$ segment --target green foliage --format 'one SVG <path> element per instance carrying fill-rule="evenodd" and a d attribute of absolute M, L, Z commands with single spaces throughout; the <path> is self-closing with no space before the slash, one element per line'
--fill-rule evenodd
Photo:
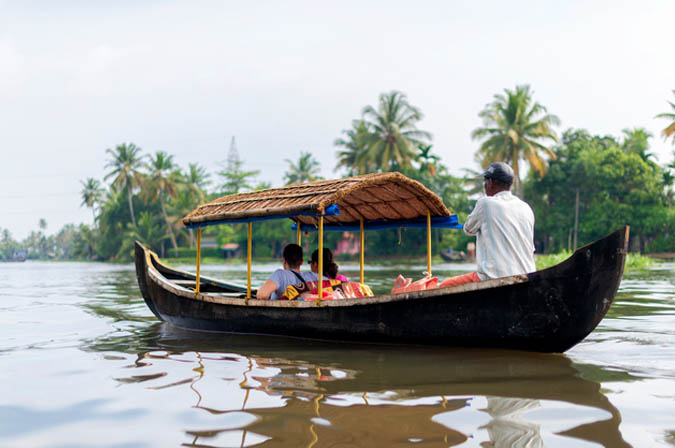
<path fill-rule="evenodd" d="M 148 200 L 159 203 L 168 236 L 176 253 L 178 249 L 176 238 L 173 231 L 173 226 L 175 219 L 169 219 L 166 210 L 165 204 L 168 199 L 177 197 L 178 193 L 178 188 L 183 176 L 177 168 L 173 161 L 173 156 L 161 151 L 155 154 L 146 165 L 147 173 L 144 178 L 144 187 L 142 193 Z"/>
<path fill-rule="evenodd" d="M 347 168 L 350 173 L 357 174 L 363 174 L 376 171 L 398 171 L 411 164 L 417 157 L 416 149 L 418 145 L 425 145 L 432 138 L 430 133 L 417 129 L 417 124 L 423 117 L 421 111 L 409 103 L 405 94 L 397 91 L 380 94 L 377 109 L 371 106 L 366 106 L 362 111 L 362 119 L 353 121 L 351 130 L 342 131 L 348 138 L 335 140 L 336 146 L 344 146 L 347 150 L 338 153 L 338 166 Z"/>
<path fill-rule="evenodd" d="M 320 165 L 313 157 L 310 152 L 301 152 L 297 165 L 287 158 L 286 161 L 289 165 L 288 171 L 284 174 L 284 180 L 286 185 L 309 182 L 322 179 L 319 175 L 320 169 Z"/>
<path fill-rule="evenodd" d="M 564 250 L 558 253 L 543 255 L 536 255 L 535 260 L 537 270 L 540 270 L 548 268 L 558 264 L 566 260 L 572 255 L 571 251 Z M 636 253 L 629 253 L 627 256 L 625 266 L 626 269 L 640 269 L 654 266 L 655 262 L 652 258 Z"/>
<path fill-rule="evenodd" d="M 240 158 L 236 146 L 234 137 L 233 136 L 225 168 L 217 173 L 224 181 L 219 188 L 219 192 L 224 195 L 236 194 L 243 191 L 250 190 L 253 188 L 252 179 L 259 174 L 259 170 L 244 171 L 243 166 L 244 162 Z"/>
<path fill-rule="evenodd" d="M 88 225 L 81 224 L 74 236 L 72 253 L 74 258 L 90 260 L 96 259 L 95 258 L 96 235 Z"/>
<path fill-rule="evenodd" d="M 548 140 L 556 142 L 558 137 L 551 127 L 559 124 L 559 119 L 554 115 L 548 114 L 546 108 L 540 104 L 532 101 L 532 93 L 528 85 L 516 87 L 514 91 L 504 89 L 505 95 L 498 94 L 494 96 L 494 101 L 486 106 L 479 115 L 483 120 L 485 126 L 475 129 L 472 133 L 472 138 L 483 141 L 477 153 L 477 159 L 484 168 L 497 161 L 510 163 L 514 171 L 516 192 L 520 191 L 519 161 L 523 159 L 527 161 L 532 169 L 536 171 L 540 176 L 546 174 L 546 162 L 541 156 L 545 154 L 552 158 L 556 158 L 554 152 L 541 141 Z"/>
<path fill-rule="evenodd" d="M 140 169 L 142 165 L 141 148 L 137 147 L 132 143 L 117 145 L 114 150 L 108 149 L 105 151 L 112 157 L 106 164 L 106 168 L 111 168 L 111 171 L 105 176 L 105 180 L 113 178 L 112 186 L 119 190 L 123 190 L 127 192 L 128 204 L 130 211 L 131 220 L 135 225 L 135 218 L 132 195 L 134 190 L 139 187 L 142 181 L 140 173 Z"/>
<path fill-rule="evenodd" d="M 212 247 L 201 247 L 201 257 L 203 258 L 223 259 L 224 255 L 223 250 L 218 248 Z M 195 261 L 196 259 L 196 248 L 179 248 L 176 257 L 188 260 Z"/>
<path fill-rule="evenodd" d="M 370 160 L 364 157 L 359 156 L 367 150 L 367 137 L 369 133 L 369 125 L 364 119 L 352 120 L 352 128 L 347 130 L 342 131 L 345 137 L 336 139 L 333 145 L 344 147 L 344 150 L 338 151 L 337 156 L 338 160 L 336 168 L 346 168 L 348 176 L 353 176 L 366 174 L 375 171 L 374 163 Z"/>
<path fill-rule="evenodd" d="M 0 259 L 11 259 L 13 256 L 15 251 L 19 250 L 21 247 L 19 243 L 12 238 L 11 234 L 8 229 L 2 229 L 0 232 Z"/>
<path fill-rule="evenodd" d="M 629 253 L 627 256 L 625 267 L 630 270 L 647 268 L 655 265 L 656 264 L 653 258 L 648 257 L 638 253 Z"/>
<path fill-rule="evenodd" d="M 649 148 L 650 134 L 642 128 L 624 129 L 621 138 L 594 136 L 583 130 L 567 130 L 558 146 L 549 149 L 541 141 L 557 139 L 552 129 L 558 118 L 546 113 L 546 108 L 532 101 L 529 86 L 519 87 L 513 91 L 505 90 L 506 95 L 497 95 L 481 114 L 486 126 L 474 131 L 473 136 L 484 140 L 479 151 L 483 164 L 499 159 L 512 162 L 523 159 L 528 161 L 531 169 L 524 185 L 524 198 L 535 208 L 535 239 L 539 253 L 560 251 L 567 248 L 574 222 L 575 194 L 578 188 L 580 200 L 579 245 L 586 244 L 625 224 L 632 225 L 632 246 L 651 251 L 675 251 L 675 217 L 674 204 L 675 160 L 663 168 L 656 164 Z M 6 258 L 19 249 L 27 249 L 30 258 L 73 258 L 103 260 L 128 260 L 133 255 L 133 239 L 140 239 L 163 256 L 169 239 L 180 257 L 193 258 L 196 244 L 195 231 L 183 227 L 181 219 L 198 205 L 221 194 L 233 194 L 252 189 L 270 188 L 272 184 L 252 182 L 258 171 L 246 171 L 233 139 L 225 168 L 218 173 L 223 182 L 211 195 L 205 191 L 210 182 L 206 168 L 190 163 L 186 172 L 177 166 L 169 154 L 158 152 L 148 159 L 132 142 L 105 150 L 109 157 L 106 163 L 108 186 L 92 178 L 82 181 L 81 205 L 91 208 L 94 215 L 94 226 L 66 226 L 54 235 L 46 236 L 47 222 L 41 219 L 36 230 L 21 242 L 14 241 L 6 230 L 0 234 L 0 257 Z M 482 192 L 482 184 L 476 181 L 477 172 L 469 170 L 464 178 L 452 176 L 430 143 L 431 135 L 416 128 L 422 112 L 409 104 L 404 94 L 395 91 L 380 95 L 377 108 L 368 106 L 334 144 L 342 148 L 337 155 L 337 166 L 354 175 L 393 169 L 420 182 L 440 196 L 449 209 L 463 222 L 472 209 L 477 194 Z M 409 229 L 366 233 L 366 250 L 369 257 L 388 256 L 421 256 L 427 251 L 425 230 Z M 278 259 L 284 246 L 297 240 L 289 219 L 253 223 L 254 257 Z M 219 244 L 236 243 L 245 251 L 247 239 L 247 225 L 224 225 L 204 228 L 202 237 L 213 239 Z M 302 152 L 297 162 L 290 162 L 285 182 L 306 182 L 318 176 L 318 164 L 309 153 Z M 460 230 L 433 231 L 434 252 L 449 247 L 463 251 L 471 239 Z M 317 248 L 317 232 L 309 232 L 303 236 L 303 246 L 307 254 Z M 340 232 L 326 232 L 325 247 L 334 248 L 343 236 Z M 542 155 L 550 157 L 549 170 Z M 137 223 L 133 210 L 141 212 Z M 221 259 L 223 255 L 214 249 L 216 258 Z M 673 114 L 660 114 L 664 119 Z"/>
<path fill-rule="evenodd" d="M 525 186 L 525 197 L 533 207 L 537 221 L 535 228 L 535 238 L 544 251 L 557 251 L 567 247 L 571 229 L 574 225 L 575 195 L 578 188 L 580 200 L 579 223 L 579 245 L 586 244 L 624 225 L 631 225 L 633 234 L 641 241 L 658 236 L 667 230 L 667 209 L 660 168 L 634 151 L 625 151 L 615 138 L 594 136 L 582 130 L 570 130 L 564 133 L 562 144 L 555 149 L 556 160 L 551 161 L 547 175 L 541 178 L 532 177 Z"/>
<path fill-rule="evenodd" d="M 660 234 L 649 243 L 646 250 L 651 253 L 662 252 L 675 252 L 675 209 L 672 205 L 665 210 L 665 229 L 670 229 Z"/>
<path fill-rule="evenodd" d="M 96 205 L 100 203 L 104 196 L 105 192 L 101 185 L 100 181 L 93 178 L 89 178 L 84 182 L 80 181 L 83 187 L 81 191 L 82 201 L 80 206 L 85 206 L 92 209 L 92 213 L 96 214 L 95 213 L 95 209 Z"/>
<path fill-rule="evenodd" d="M 168 235 L 160 222 L 161 218 L 146 211 L 142 211 L 136 225 L 128 224 L 124 234 L 122 244 L 115 258 L 119 260 L 129 260 L 133 259 L 134 249 L 134 242 L 137 240 L 144 243 L 147 247 L 163 256 L 164 254 L 164 241 L 168 239 Z"/>
<path fill-rule="evenodd" d="M 562 250 L 561 252 L 552 254 L 542 255 L 536 255 L 535 258 L 536 269 L 539 270 L 545 269 L 558 264 L 562 262 L 571 256 L 573 252 L 566 250 Z"/>

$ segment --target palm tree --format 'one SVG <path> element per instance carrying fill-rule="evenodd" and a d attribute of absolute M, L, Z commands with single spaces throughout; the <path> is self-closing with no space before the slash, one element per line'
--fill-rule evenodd
<path fill-rule="evenodd" d="M 299 160 L 295 165 L 289 158 L 284 160 L 289 163 L 288 171 L 285 173 L 284 178 L 286 185 L 315 181 L 322 178 L 319 175 L 320 169 L 320 165 L 312 156 L 310 152 L 301 152 Z"/>
<path fill-rule="evenodd" d="M 471 134 L 473 139 L 478 140 L 485 139 L 478 150 L 477 154 L 483 168 L 497 161 L 510 163 L 514 170 L 516 186 L 516 191 L 519 191 L 520 179 L 518 166 L 521 159 L 527 160 L 532 168 L 541 175 L 545 174 L 547 167 L 546 162 L 542 157 L 542 153 L 554 159 L 555 155 L 552 149 L 541 142 L 543 140 L 559 141 L 551 126 L 559 125 L 560 120 L 556 115 L 548 114 L 545 107 L 538 103 L 532 101 L 532 94 L 529 85 L 515 87 L 515 91 L 505 89 L 506 96 L 500 94 L 494 95 L 494 101 L 486 106 L 479 114 L 484 123 L 484 127 L 477 128 Z"/>
<path fill-rule="evenodd" d="M 190 163 L 188 167 L 188 171 L 183 177 L 181 181 L 184 187 L 178 193 L 177 199 L 174 205 L 175 210 L 179 215 L 184 216 L 191 212 L 198 205 L 206 201 L 207 194 L 206 187 L 212 182 L 209 180 L 210 174 L 207 173 L 205 168 L 195 163 Z M 192 249 L 194 241 L 194 233 L 192 228 L 188 228 L 188 232 L 190 245 Z"/>
<path fill-rule="evenodd" d="M 141 178 L 139 170 L 141 168 L 143 157 L 139 155 L 141 148 L 137 147 L 132 143 L 117 145 L 114 150 L 108 148 L 106 151 L 112 158 L 104 165 L 113 169 L 103 178 L 106 180 L 111 177 L 114 177 L 113 184 L 117 189 L 122 190 L 126 189 L 132 224 L 136 225 L 135 217 L 133 208 L 132 197 L 133 189 L 137 188 L 141 182 Z"/>
<path fill-rule="evenodd" d="M 138 226 L 128 225 L 125 233 L 125 237 L 117 255 L 127 259 L 133 253 L 135 240 L 142 241 L 153 250 L 157 252 L 163 247 L 163 243 L 166 239 L 167 235 L 163 230 L 153 215 L 148 211 L 142 211 L 139 217 Z"/>
<path fill-rule="evenodd" d="M 92 209 L 93 219 L 94 217 L 93 223 L 95 224 L 96 219 L 95 212 L 95 206 L 100 203 L 103 198 L 104 192 L 103 188 L 101 188 L 101 183 L 97 180 L 93 178 L 88 178 L 86 182 L 80 181 L 83 187 L 81 191 L 82 201 L 81 206 L 85 206 Z"/>
<path fill-rule="evenodd" d="M 166 196 L 172 197 L 176 197 L 178 184 L 180 179 L 180 173 L 176 170 L 176 166 L 173 160 L 173 156 L 169 155 L 165 152 L 159 150 L 150 160 L 145 166 L 148 172 L 143 192 L 146 197 L 151 200 L 158 200 L 161 208 L 162 213 L 175 254 L 177 254 L 178 248 L 175 236 L 173 232 L 172 225 L 166 212 L 165 203 Z"/>
<path fill-rule="evenodd" d="M 367 105 L 362 112 L 363 118 L 370 130 L 363 140 L 368 149 L 357 156 L 357 164 L 364 164 L 371 163 L 378 169 L 382 171 L 399 170 L 406 166 L 410 165 L 411 161 L 418 159 L 414 148 L 418 145 L 427 143 L 432 137 L 430 133 L 416 129 L 416 125 L 423 117 L 421 111 L 409 103 L 405 94 L 397 91 L 393 91 L 380 95 L 377 109 Z"/>
<path fill-rule="evenodd" d="M 432 179 L 435 175 L 437 170 L 437 163 L 441 158 L 431 153 L 431 149 L 433 145 L 418 145 L 418 158 L 420 162 L 420 172 L 428 171 Z"/>
<path fill-rule="evenodd" d="M 667 113 L 662 113 L 655 116 L 658 118 L 664 118 L 670 120 L 670 124 L 662 130 L 662 134 L 666 140 L 671 136 L 674 144 L 675 144 L 675 103 L 668 101 L 669 104 L 673 110 L 673 112 Z M 675 95 L 675 90 L 672 90 L 673 94 Z"/>
<path fill-rule="evenodd" d="M 80 225 L 73 244 L 73 255 L 78 258 L 95 259 L 95 252 L 96 234 L 90 227 L 84 224 L 80 224 Z"/>
<path fill-rule="evenodd" d="M 627 128 L 622 130 L 624 137 L 623 145 L 622 145 L 624 152 L 637 155 L 644 161 L 650 164 L 655 163 L 649 159 L 654 158 L 654 153 L 648 152 L 649 146 L 648 139 L 654 136 L 643 128 L 639 128 L 629 129 Z"/>
<path fill-rule="evenodd" d="M 361 175 L 374 171 L 375 168 L 370 160 L 364 157 L 359 156 L 367 150 L 366 138 L 369 133 L 369 128 L 367 123 L 362 119 L 352 121 L 352 128 L 347 130 L 343 130 L 344 138 L 339 138 L 334 141 L 334 146 L 341 146 L 346 149 L 337 152 L 338 160 L 337 168 L 343 167 L 347 169 L 349 175 Z"/>
<path fill-rule="evenodd" d="M 38 237 L 39 241 L 38 245 L 40 252 L 41 258 L 46 258 L 48 251 L 48 239 L 46 235 L 46 230 L 48 226 L 46 219 L 40 217 L 38 225 L 40 230 L 38 233 Z"/>
<path fill-rule="evenodd" d="M 206 198 L 206 188 L 211 182 L 209 178 L 210 174 L 206 172 L 205 168 L 196 163 L 190 163 L 188 166 L 188 171 L 184 177 L 183 182 L 190 194 L 195 200 L 195 206 L 202 202 L 204 202 Z"/>

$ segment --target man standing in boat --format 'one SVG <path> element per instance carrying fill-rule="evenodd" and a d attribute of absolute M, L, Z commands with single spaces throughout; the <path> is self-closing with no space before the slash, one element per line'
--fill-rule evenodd
<path fill-rule="evenodd" d="M 296 244 L 288 244 L 284 249 L 282 257 L 283 269 L 277 269 L 263 285 L 258 289 L 256 299 L 263 299 L 278 300 L 283 296 L 285 291 L 288 286 L 307 282 L 318 281 L 318 275 L 312 272 L 298 272 L 303 261 L 303 252 L 302 247 Z"/>
<path fill-rule="evenodd" d="M 472 213 L 465 219 L 464 230 L 467 235 L 477 237 L 476 252 L 478 271 L 447 279 L 440 286 L 450 286 L 536 271 L 534 259 L 534 215 L 530 206 L 510 191 L 515 176 L 511 167 L 505 163 L 497 162 L 492 164 L 481 175 L 484 179 L 484 188 L 486 196 L 478 200 Z"/>

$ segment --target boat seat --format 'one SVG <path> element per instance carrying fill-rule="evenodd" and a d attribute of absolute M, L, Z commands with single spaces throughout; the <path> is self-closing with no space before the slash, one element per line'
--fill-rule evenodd
<path fill-rule="evenodd" d="M 246 295 L 246 293 L 234 293 L 212 292 L 204 292 L 206 293 L 201 293 L 202 295 L 212 297 L 222 297 L 240 299 L 244 299 Z"/>
<path fill-rule="evenodd" d="M 195 280 L 170 280 L 170 282 L 181 286 L 190 285 L 195 285 Z"/>

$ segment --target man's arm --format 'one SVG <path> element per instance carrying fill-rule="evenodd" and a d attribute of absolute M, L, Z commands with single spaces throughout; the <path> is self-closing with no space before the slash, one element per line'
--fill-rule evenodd
<path fill-rule="evenodd" d="M 463 226 L 465 234 L 470 236 L 474 236 L 479 232 L 482 219 L 482 201 L 480 198 L 476 203 L 475 207 L 471 214 L 467 217 Z"/>
<path fill-rule="evenodd" d="M 257 299 L 269 299 L 272 293 L 276 290 L 278 286 L 273 280 L 269 279 L 258 289 L 256 296 Z"/>

